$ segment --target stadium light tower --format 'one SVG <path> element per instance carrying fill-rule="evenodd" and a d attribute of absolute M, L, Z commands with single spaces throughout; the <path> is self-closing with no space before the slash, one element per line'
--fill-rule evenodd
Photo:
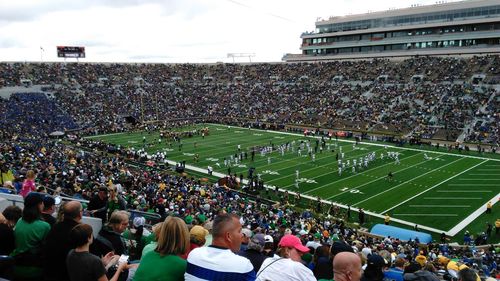
<path fill-rule="evenodd" d="M 227 56 L 228 58 L 232 58 L 234 64 L 235 62 L 235 57 L 248 57 L 250 63 L 251 62 L 252 62 L 251 58 L 254 57 L 255 57 L 255 53 L 228 53 Z"/>

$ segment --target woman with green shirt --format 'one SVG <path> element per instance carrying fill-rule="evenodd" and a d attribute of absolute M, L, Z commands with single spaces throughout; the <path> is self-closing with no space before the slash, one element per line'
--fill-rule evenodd
<path fill-rule="evenodd" d="M 24 207 L 22 217 L 16 224 L 14 232 L 16 248 L 14 250 L 11 255 L 16 260 L 16 264 L 14 272 L 15 277 L 20 279 L 27 278 L 41 278 L 42 272 L 42 259 L 40 258 L 41 254 L 42 244 L 50 229 L 50 225 L 41 219 L 41 215 L 43 208 L 43 195 L 35 192 L 31 192 L 24 198 Z"/>
<path fill-rule="evenodd" d="M 171 281 L 184 280 L 184 274 L 188 263 L 179 256 L 183 254 L 189 249 L 190 243 L 190 235 L 187 226 L 182 219 L 174 217 L 167 217 L 161 228 L 156 249 L 144 255 L 136 272 L 133 281 L 140 281 L 146 280 L 155 281 Z"/>

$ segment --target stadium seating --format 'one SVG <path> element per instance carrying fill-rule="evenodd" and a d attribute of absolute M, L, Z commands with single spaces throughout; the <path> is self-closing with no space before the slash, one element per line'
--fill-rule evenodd
<path fill-rule="evenodd" d="M 340 61 L 316 63 L 286 64 L 262 64 L 238 65 L 234 64 L 196 65 L 58 64 L 0 64 L 0 69 L 6 69 L 18 76 L 4 75 L 1 86 L 19 85 L 21 77 L 28 77 L 36 84 L 50 85 L 56 94 L 58 107 L 72 117 L 61 114 L 47 114 L 62 117 L 57 121 L 50 121 L 44 117 L 39 122 L 46 126 L 45 131 L 57 129 L 66 130 L 75 128 L 74 120 L 82 128 L 90 132 L 120 131 L 129 125 L 122 116 L 130 116 L 139 121 L 167 120 L 210 116 L 214 120 L 224 117 L 251 119 L 258 119 L 264 122 L 287 124 L 296 124 L 388 134 L 419 138 L 455 141 L 461 136 L 464 140 L 495 144 L 498 134 L 493 117 L 498 95 L 493 88 L 484 88 L 487 84 L 473 86 L 470 79 L 476 72 L 485 75 L 485 81 L 492 82 L 498 75 L 498 56 L 480 56 L 469 58 L 450 58 L 426 57 L 395 61 L 377 59 L 366 61 Z M 5 119 L 8 124 L 20 124 L 21 128 L 27 127 L 15 114 L 9 114 Z M 478 110 L 483 114 L 481 120 L 488 126 L 475 126 Z M 424 78 L 423 82 L 415 83 L 411 78 L 416 75 Z M 342 83 L 333 78 L 343 76 Z M 377 80 L 382 76 L 386 77 L 384 82 Z M 474 132 L 467 131 L 470 126 Z"/>
<path fill-rule="evenodd" d="M 470 261 L 477 252 L 469 248 L 455 250 L 437 242 L 420 245 L 392 237 L 378 238 L 359 234 L 353 225 L 345 225 L 343 211 L 337 210 L 334 217 L 315 217 L 311 210 L 297 211 L 284 204 L 271 204 L 258 197 L 250 198 L 246 194 L 145 165 L 147 158 L 97 141 L 78 139 L 62 143 L 48 139 L 52 131 L 75 132 L 80 135 L 117 132 L 140 129 L 141 123 L 151 124 L 158 120 L 169 120 L 153 128 L 191 124 L 199 118 L 222 123 L 237 119 L 240 125 L 268 123 L 279 129 L 289 124 L 299 131 L 301 126 L 333 128 L 370 134 L 456 142 L 461 138 L 467 142 L 498 145 L 500 117 L 498 113 L 500 98 L 497 85 L 500 81 L 500 61 L 498 55 L 467 58 L 420 57 L 399 61 L 379 60 L 284 64 L 214 64 L 206 65 L 184 64 L 122 64 L 0 63 L 0 87 L 21 86 L 21 79 L 29 79 L 35 85 L 44 85 L 46 92 L 15 92 L 7 99 L 0 99 L 0 162 L 7 165 L 15 176 L 14 184 L 20 185 L 28 169 L 37 170 L 38 186 L 57 194 L 65 194 L 76 199 L 91 200 L 98 190 L 113 185 L 119 190 L 118 196 L 126 202 L 126 208 L 138 218 L 145 212 L 156 213 L 146 219 L 146 226 L 170 215 L 183 218 L 189 226 L 200 224 L 209 229 L 212 220 L 219 212 L 234 211 L 256 232 L 264 232 L 276 242 L 271 247 L 275 250 L 280 237 L 289 232 L 300 236 L 304 243 L 319 235 L 321 243 L 330 245 L 340 238 L 360 254 L 365 248 L 381 254 L 388 251 L 409 261 L 414 260 L 421 250 L 440 270 L 446 271 L 446 264 L 441 264 L 438 254 L 458 259 L 483 272 L 481 277 L 498 273 L 497 268 L 483 268 Z M 0 210 L 14 201 L 21 207 L 22 196 L 0 193 Z M 492 246 L 481 253 L 484 264 L 491 266 L 499 259 Z M 95 237 L 103 225 L 99 218 L 84 217 L 83 222 L 92 225 Z M 479 86 L 472 85 L 470 79 L 475 73 L 483 73 L 486 78 Z M 127 122 L 125 116 L 142 121 L 135 125 Z M 423 77 L 423 81 L 414 81 L 415 74 Z M 134 249 L 133 239 L 129 239 L 127 246 Z"/>

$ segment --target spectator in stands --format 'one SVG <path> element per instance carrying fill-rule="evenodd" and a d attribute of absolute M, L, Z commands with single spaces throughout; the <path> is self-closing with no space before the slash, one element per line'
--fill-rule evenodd
<path fill-rule="evenodd" d="M 17 206 L 8 206 L 0 215 L 0 255 L 9 255 L 15 248 L 14 227 L 19 219 L 22 215 L 22 210 Z"/>
<path fill-rule="evenodd" d="M 142 252 L 141 259 L 149 252 L 155 250 L 157 246 L 157 242 L 161 231 L 163 222 L 162 222 L 155 224 L 152 228 L 152 229 L 155 239 L 152 241 L 143 248 Z"/>
<path fill-rule="evenodd" d="M 426 264 L 423 268 L 412 273 L 405 273 L 404 276 L 404 280 L 409 281 L 438 281 L 440 280 L 435 273 L 436 270 L 432 264 Z"/>
<path fill-rule="evenodd" d="M 141 261 L 139 267 L 134 276 L 134 281 L 149 280 L 162 280 L 166 281 L 175 280 L 184 280 L 184 275 L 186 271 L 187 262 L 179 256 L 189 251 L 189 234 L 187 226 L 182 219 L 168 216 L 164 222 L 161 228 L 156 249 L 146 254 Z"/>
<path fill-rule="evenodd" d="M 383 272 L 388 263 L 384 259 L 384 258 L 377 254 L 373 253 L 373 254 L 369 255 L 367 261 L 367 266 L 365 270 L 361 279 L 363 281 L 382 281 L 384 277 L 384 273 Z"/>
<path fill-rule="evenodd" d="M 333 270 L 332 267 L 332 263 L 333 259 L 331 259 L 330 251 L 330 247 L 326 245 L 318 246 L 314 252 L 313 263 L 313 268 L 312 268 L 314 276 L 318 279 L 332 279 L 332 274 Z"/>
<path fill-rule="evenodd" d="M 51 196 L 49 195 L 45 195 L 43 201 L 44 205 L 44 209 L 42 211 L 42 219 L 46 222 L 50 224 L 52 226 L 56 223 L 56 219 L 53 215 L 56 209 L 55 203 L 55 199 Z"/>
<path fill-rule="evenodd" d="M 245 257 L 250 260 L 253 266 L 255 271 L 258 272 L 263 262 L 267 257 L 262 253 L 265 243 L 264 234 L 258 233 L 251 238 L 249 242 L 246 250 L 242 251 L 239 252 L 238 255 Z"/>
<path fill-rule="evenodd" d="M 475 271 L 469 268 L 464 268 L 458 272 L 458 280 L 461 281 L 477 281 L 481 279 L 479 277 Z"/>
<path fill-rule="evenodd" d="M 106 267 L 113 256 L 108 254 L 103 260 L 89 252 L 89 246 L 93 243 L 92 226 L 85 224 L 78 224 L 70 231 L 70 243 L 75 244 L 75 249 L 70 250 L 66 259 L 66 265 L 68 269 L 69 276 L 71 281 L 95 280 L 102 281 L 108 280 L 106 273 Z M 110 280 L 117 281 L 121 273 L 125 270 L 131 267 L 125 262 L 119 264 L 115 273 Z"/>
<path fill-rule="evenodd" d="M 112 213 L 116 210 L 125 210 L 126 208 L 126 203 L 122 196 L 118 194 L 117 193 L 117 189 L 114 185 L 108 188 L 109 195 L 108 198 L 107 207 L 108 217 L 110 217 Z"/>
<path fill-rule="evenodd" d="M 418 253 L 420 254 L 415 257 L 415 261 L 422 267 L 424 267 L 427 262 L 427 258 L 422 254 L 424 254 L 423 251 L 421 251 Z"/>
<path fill-rule="evenodd" d="M 196 248 L 204 246 L 206 242 L 206 238 L 209 233 L 209 231 L 203 227 L 199 225 L 196 225 L 191 228 L 190 233 L 190 246 L 188 250 L 185 254 L 182 255 L 182 258 L 187 259 L 188 256 L 191 251 Z"/>
<path fill-rule="evenodd" d="M 0 186 L 7 187 L 6 183 L 10 182 L 11 185 L 15 177 L 10 167 L 7 163 L 2 163 L 0 166 Z"/>
<path fill-rule="evenodd" d="M 336 254 L 333 261 L 333 270 L 336 281 L 360 281 L 363 271 L 360 257 L 358 255 L 351 252 L 341 252 Z"/>
<path fill-rule="evenodd" d="M 265 245 L 263 250 L 263 254 L 268 257 L 273 257 L 275 256 L 274 239 L 271 235 L 265 235 Z"/>
<path fill-rule="evenodd" d="M 302 254 L 309 252 L 309 248 L 305 247 L 301 242 L 299 238 L 291 234 L 286 234 L 281 239 L 278 245 L 278 258 L 268 258 L 262 263 L 261 268 L 257 274 L 257 280 L 271 280 L 275 281 L 286 280 L 316 280 L 311 270 L 304 265 L 301 261 Z"/>
<path fill-rule="evenodd" d="M 354 252 L 352 247 L 344 242 L 340 241 L 335 241 L 330 248 L 330 254 L 328 262 L 324 262 L 324 257 L 322 262 L 318 262 L 314 268 L 313 273 L 317 279 L 333 279 L 333 263 L 334 257 L 338 254 L 342 252 Z"/>
<path fill-rule="evenodd" d="M 102 219 L 103 225 L 107 220 L 107 212 L 108 202 L 107 195 L 108 189 L 104 186 L 100 186 L 97 193 L 91 198 L 88 206 L 87 209 L 90 213 L 92 215 L 95 217 L 100 218 Z"/>
<path fill-rule="evenodd" d="M 242 251 L 246 250 L 251 237 L 252 237 L 252 231 L 246 227 L 242 229 L 242 234 L 243 236 L 240 248 L 240 251 Z"/>
<path fill-rule="evenodd" d="M 129 256 L 130 260 L 138 260 L 141 258 L 143 249 L 149 241 L 151 233 L 145 228 L 146 220 L 143 216 L 136 216 L 132 222 L 132 226 L 129 230 L 124 232 L 123 237 L 128 241 L 134 241 L 129 249 Z"/>
<path fill-rule="evenodd" d="M 403 279 L 405 274 L 414 273 L 422 269 L 422 268 L 419 263 L 418 263 L 414 261 L 411 262 L 405 266 L 403 274 Z"/>
<path fill-rule="evenodd" d="M 63 213 L 63 220 L 54 224 L 47 236 L 44 251 L 45 262 L 44 267 L 44 280 L 49 281 L 63 281 L 69 279 L 68 271 L 66 265 L 66 258 L 70 250 L 76 247 L 75 245 L 71 244 L 69 237 L 72 229 L 79 224 L 82 218 L 82 206 L 80 202 L 76 201 L 70 201 L 61 206 Z"/>
<path fill-rule="evenodd" d="M 213 240 L 211 246 L 197 248 L 190 252 L 187 260 L 188 264 L 185 276 L 185 280 L 255 280 L 255 274 L 252 264 L 248 259 L 239 256 L 235 254 L 240 249 L 242 237 L 240 218 L 234 214 L 220 214 L 214 218 L 212 229 Z"/>
<path fill-rule="evenodd" d="M 125 211 L 116 211 L 111 214 L 108 224 L 102 228 L 91 247 L 91 253 L 92 253 L 98 256 L 104 256 L 111 251 L 118 255 L 127 254 L 128 250 L 125 242 L 122 235 L 127 228 L 129 224 L 129 213 Z"/>
<path fill-rule="evenodd" d="M 41 279 L 42 275 L 42 261 L 41 256 L 42 250 L 42 246 L 48 233 L 50 230 L 50 225 L 41 219 L 41 213 L 43 209 L 43 196 L 38 193 L 31 192 L 25 197 L 22 217 L 17 223 L 14 231 L 16 243 L 16 247 L 12 254 L 16 261 L 15 276 L 20 279 L 26 278 Z"/>
<path fill-rule="evenodd" d="M 32 170 L 28 170 L 26 173 L 26 177 L 24 181 L 23 182 L 21 191 L 19 193 L 21 196 L 26 197 L 28 193 L 36 191 L 36 187 L 35 182 L 36 175 L 34 171 Z"/>
<path fill-rule="evenodd" d="M 394 266 L 385 271 L 384 272 L 384 279 L 398 281 L 403 281 L 403 275 L 405 262 L 406 262 L 404 258 L 399 257 L 394 261 Z"/>
<path fill-rule="evenodd" d="M 306 247 L 316 249 L 323 244 L 320 243 L 321 235 L 320 233 L 316 233 L 313 235 L 313 239 L 312 239 L 306 243 Z"/>

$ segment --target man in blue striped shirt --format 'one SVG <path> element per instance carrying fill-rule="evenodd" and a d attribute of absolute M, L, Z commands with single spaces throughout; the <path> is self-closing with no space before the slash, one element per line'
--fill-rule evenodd
<path fill-rule="evenodd" d="M 252 264 L 248 259 L 234 254 L 239 251 L 242 239 L 242 227 L 239 217 L 234 214 L 221 214 L 214 219 L 212 231 L 213 233 L 213 240 L 211 246 L 197 248 L 190 252 L 187 261 L 187 269 L 185 275 L 185 280 L 188 281 L 214 280 L 214 281 L 233 280 L 252 281 L 256 279 L 255 271 Z"/>

